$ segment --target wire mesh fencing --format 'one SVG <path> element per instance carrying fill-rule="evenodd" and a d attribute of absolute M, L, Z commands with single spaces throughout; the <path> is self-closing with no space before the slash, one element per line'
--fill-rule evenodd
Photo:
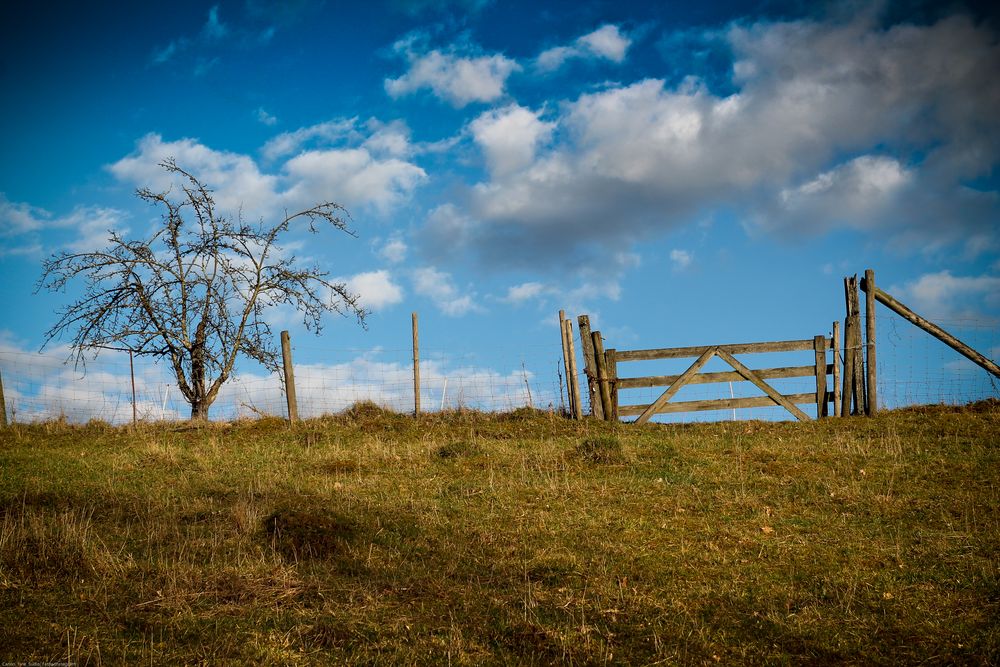
<path fill-rule="evenodd" d="M 0 341 L 0 369 L 9 420 L 27 422 L 62 419 L 77 423 L 95 419 L 114 423 L 184 420 L 191 414 L 168 364 L 105 349 L 78 366 L 68 362 L 70 350 L 62 346 L 38 354 Z M 565 370 L 560 343 L 465 351 L 422 345 L 420 365 L 420 400 L 422 412 L 462 409 L 508 411 L 527 406 L 564 412 L 567 403 Z M 889 409 L 921 404 L 962 404 L 1000 396 L 1000 381 L 943 343 L 888 310 L 879 309 L 877 324 L 877 382 L 880 407 Z M 310 360 L 294 364 L 299 417 L 306 418 L 341 412 L 364 400 L 404 414 L 414 409 L 412 348 L 332 349 L 317 343 L 294 345 L 294 358 Z M 231 420 L 264 416 L 287 416 L 283 376 L 260 369 L 243 369 L 223 386 L 209 413 L 211 420 Z M 937 324 L 993 360 L 1000 356 L 1000 329 L 994 319 L 936 319 Z M 792 418 L 784 408 L 776 406 L 658 415 L 655 420 L 673 422 Z M 689 401 L 748 398 L 761 393 L 747 381 L 686 385 L 674 400 Z M 691 360 L 665 360 L 621 368 L 624 376 L 680 374 Z M 813 377 L 774 379 L 773 386 L 782 394 L 815 392 Z M 651 403 L 665 387 L 621 391 L 621 404 Z M 590 397 L 578 340 L 578 378 L 584 414 L 590 414 Z M 777 354 L 754 355 L 755 367 L 805 363 Z M 731 370 L 716 359 L 704 368 L 705 372 Z M 837 352 L 828 352 L 828 361 L 842 363 L 843 342 Z M 815 405 L 800 405 L 807 414 L 815 416 Z"/>
<path fill-rule="evenodd" d="M 78 365 L 68 362 L 70 350 L 60 347 L 40 354 L 0 345 L 0 369 L 9 420 L 27 422 L 61 419 L 76 423 L 97 419 L 114 424 L 185 419 L 191 414 L 168 363 L 138 356 L 131 360 L 127 352 L 103 350 Z M 422 412 L 462 409 L 489 411 L 510 411 L 524 406 L 556 410 L 565 410 L 560 345 L 556 343 L 482 352 L 461 352 L 424 347 L 420 364 L 420 399 Z M 332 349 L 309 345 L 295 346 L 293 357 L 324 360 L 293 365 L 299 417 L 306 418 L 341 412 L 358 402 L 369 401 L 399 413 L 414 410 L 413 362 L 411 349 Z M 223 385 L 209 412 L 210 419 L 221 420 L 288 415 L 282 374 L 244 368 Z"/>

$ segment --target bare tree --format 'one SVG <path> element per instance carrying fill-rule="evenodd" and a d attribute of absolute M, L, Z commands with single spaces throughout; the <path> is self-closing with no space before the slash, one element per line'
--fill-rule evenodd
<path fill-rule="evenodd" d="M 280 360 L 273 333 L 263 315 L 273 306 L 290 305 L 302 313 L 306 328 L 318 334 L 324 312 L 355 315 L 362 327 L 367 313 L 343 283 L 330 282 L 318 266 L 303 267 L 278 244 L 294 223 L 306 224 L 313 234 L 326 223 L 353 236 L 345 223 L 346 209 L 330 201 L 290 215 L 273 224 L 246 224 L 240 214 L 235 220 L 218 212 L 210 190 L 170 158 L 160 165 L 179 182 L 177 194 L 140 189 L 136 196 L 163 210 L 162 223 L 147 240 L 127 240 L 110 231 L 109 246 L 102 251 L 54 254 L 46 260 L 37 287 L 63 291 L 69 282 L 84 281 L 84 294 L 59 312 L 59 320 L 47 331 L 45 344 L 58 337 L 71 334 L 75 360 L 80 363 L 87 351 L 111 346 L 169 361 L 181 392 L 191 407 L 191 419 L 205 419 L 223 384 L 230 378 L 237 358 L 242 355 L 276 371 Z"/>

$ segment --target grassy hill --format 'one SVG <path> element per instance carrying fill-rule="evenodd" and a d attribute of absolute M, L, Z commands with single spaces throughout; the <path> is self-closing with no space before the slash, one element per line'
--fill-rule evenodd
<path fill-rule="evenodd" d="M 834 419 L 802 424 L 748 422 L 634 427 L 591 421 L 576 423 L 532 410 L 505 415 L 458 413 L 411 418 L 360 405 L 345 414 L 290 426 L 276 420 L 202 426 L 16 425 L 0 433 L 0 661 L 69 661 L 76 664 L 261 663 L 509 664 L 592 663 L 994 663 L 1000 655 L 1000 405 L 992 402 L 957 409 L 931 408 L 896 411 L 871 419 Z"/>

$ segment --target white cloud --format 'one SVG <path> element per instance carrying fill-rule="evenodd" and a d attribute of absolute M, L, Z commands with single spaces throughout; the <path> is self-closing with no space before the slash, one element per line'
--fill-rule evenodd
<path fill-rule="evenodd" d="M 800 185 L 784 188 L 779 191 L 774 204 L 766 209 L 766 214 L 757 219 L 757 224 L 768 228 L 795 227 L 800 220 L 810 220 L 810 230 L 821 229 L 839 225 L 864 229 L 878 225 L 884 220 L 884 215 L 898 203 L 898 198 L 913 182 L 914 174 L 895 159 L 883 156 L 860 156 L 820 174 Z"/>
<path fill-rule="evenodd" d="M 627 50 L 631 44 L 631 39 L 621 33 L 617 26 L 609 24 L 601 27 L 593 32 L 578 38 L 577 43 L 596 55 L 618 63 L 623 61 Z"/>
<path fill-rule="evenodd" d="M 4 193 L 0 193 L 0 236 L 12 236 L 34 231 L 46 226 L 52 218 L 51 213 L 42 209 L 23 202 L 11 202 Z"/>
<path fill-rule="evenodd" d="M 673 265 L 674 271 L 682 271 L 688 268 L 693 263 L 693 255 L 688 251 L 681 249 L 672 249 L 669 254 L 670 259 Z"/>
<path fill-rule="evenodd" d="M 219 40 L 225 37 L 229 34 L 229 28 L 219 19 L 219 5 L 213 5 L 209 10 L 208 17 L 202 29 L 202 34 L 206 40 Z"/>
<path fill-rule="evenodd" d="M 404 75 L 395 79 L 387 78 L 384 83 L 385 89 L 390 96 L 397 98 L 426 88 L 431 90 L 438 97 L 449 102 L 456 107 L 463 107 L 472 102 L 490 102 L 502 97 L 506 80 L 512 73 L 521 69 L 515 61 L 500 54 L 466 57 L 435 50 L 419 55 L 408 51 L 408 45 L 396 47 L 407 50 L 409 69 Z"/>
<path fill-rule="evenodd" d="M 90 251 L 106 246 L 110 229 L 125 233 L 128 228 L 123 224 L 126 216 L 123 211 L 106 207 L 78 206 L 65 216 L 55 216 L 50 212 L 26 203 L 12 202 L 0 192 L 0 237 L 16 237 L 25 235 L 34 239 L 39 232 L 58 230 L 70 230 L 75 236 L 57 247 L 76 252 Z M 34 254 L 42 249 L 41 244 L 30 240 L 27 246 L 3 248 L 4 255 L 21 255 Z M 46 245 L 53 251 L 55 244 L 50 237 Z"/>
<path fill-rule="evenodd" d="M 111 172 L 118 180 L 163 191 L 174 185 L 174 179 L 159 164 L 167 159 L 174 158 L 179 166 L 195 174 L 213 189 L 213 196 L 220 207 L 229 211 L 237 211 L 242 207 L 249 211 L 277 211 L 277 177 L 262 173 L 252 158 L 242 154 L 214 150 L 190 138 L 165 143 L 160 135 L 151 133 L 140 140 L 134 153 L 108 166 Z"/>
<path fill-rule="evenodd" d="M 519 304 L 529 300 L 537 298 L 545 293 L 546 289 L 542 283 L 534 282 L 528 282 L 518 285 L 509 287 L 506 296 L 500 300 L 508 303 Z"/>
<path fill-rule="evenodd" d="M 536 58 L 536 67 L 543 72 L 550 72 L 558 69 L 570 59 L 579 58 L 601 58 L 617 63 L 623 62 L 627 51 L 633 41 L 628 36 L 623 34 L 616 25 L 606 24 L 594 31 L 578 38 L 570 46 L 557 46 L 544 51 Z"/>
<path fill-rule="evenodd" d="M 264 159 L 273 160 L 298 152 L 302 147 L 308 145 L 312 142 L 319 142 L 328 144 L 341 141 L 355 134 L 357 118 L 328 121 L 289 132 L 281 133 L 267 142 L 261 150 Z"/>
<path fill-rule="evenodd" d="M 382 215 L 408 198 L 415 188 L 426 181 L 426 172 L 415 164 L 396 158 L 378 158 L 364 147 L 305 151 L 299 153 L 282 164 L 278 174 L 264 173 L 250 156 L 215 150 L 189 138 L 169 142 L 154 134 L 150 134 L 139 141 L 135 152 L 111 165 L 108 170 L 119 180 L 157 190 L 166 190 L 176 183 L 159 164 L 167 158 L 174 158 L 179 166 L 194 174 L 212 189 L 214 199 L 221 210 L 231 214 L 243 209 L 250 217 L 275 215 L 312 206 L 319 202 L 334 201 L 349 208 L 368 207 Z M 264 152 L 276 156 L 285 155 L 317 137 L 328 138 L 343 131 L 347 125 L 335 121 L 280 135 L 265 146 Z"/>
<path fill-rule="evenodd" d="M 278 118 L 264 109 L 263 107 L 258 107 L 255 112 L 255 116 L 259 122 L 267 126 L 275 126 L 278 122 Z"/>
<path fill-rule="evenodd" d="M 489 177 L 472 187 L 465 210 L 454 210 L 451 220 L 468 220 L 465 240 L 494 262 L 533 261 L 538 256 L 569 259 L 623 249 L 638 238 L 696 220 L 723 208 L 741 212 L 750 229 L 779 232 L 785 237 L 819 233 L 841 226 L 880 231 L 900 248 L 922 249 L 956 242 L 971 254 L 992 248 L 1000 199 L 997 192 L 965 186 L 967 180 L 988 178 L 1000 161 L 1000 89 L 995 84 L 995 71 L 1000 70 L 1000 44 L 991 28 L 958 16 L 930 25 L 881 28 L 865 16 L 848 23 L 792 22 L 733 27 L 721 35 L 735 54 L 735 92 L 721 97 L 693 78 L 672 87 L 657 79 L 610 86 L 561 105 L 545 127 L 545 142 L 514 142 L 513 159 L 483 147 Z"/>
<path fill-rule="evenodd" d="M 427 179 L 426 172 L 421 168 L 408 162 L 393 158 L 382 160 L 375 159 L 365 148 L 311 151 L 302 153 L 288 161 L 283 168 L 285 176 L 292 184 L 282 197 L 293 202 L 306 202 L 325 201 L 331 198 L 349 206 L 371 206 L 383 213 L 405 200 L 415 188 Z"/>
<path fill-rule="evenodd" d="M 406 258 L 408 251 L 408 246 L 401 238 L 394 236 L 386 241 L 377 251 L 377 255 L 386 261 L 392 264 L 397 264 L 401 262 Z"/>
<path fill-rule="evenodd" d="M 345 281 L 348 291 L 359 296 L 361 304 L 365 308 L 377 311 L 386 307 L 400 303 L 403 299 L 403 289 L 393 281 L 390 272 L 385 270 L 380 270 L 357 274 Z"/>
<path fill-rule="evenodd" d="M 1000 307 L 1000 277 L 987 275 L 973 276 L 955 276 L 949 271 L 944 271 L 923 275 L 915 280 L 899 285 L 892 286 L 887 290 L 925 318 L 987 320 L 996 316 L 996 312 Z M 993 315 L 987 315 L 991 310 Z"/>
<path fill-rule="evenodd" d="M 469 125 L 474 139 L 483 150 L 491 173 L 495 176 L 502 176 L 524 168 L 534 161 L 537 147 L 547 141 L 551 134 L 555 124 L 539 120 L 539 114 L 516 104 L 492 110 L 483 113 Z"/>
<path fill-rule="evenodd" d="M 423 267 L 412 271 L 412 277 L 414 292 L 432 300 L 437 308 L 447 316 L 460 316 L 468 313 L 481 311 L 482 307 L 475 302 L 472 294 L 461 294 L 456 287 L 450 273 L 440 271 L 433 267 Z"/>

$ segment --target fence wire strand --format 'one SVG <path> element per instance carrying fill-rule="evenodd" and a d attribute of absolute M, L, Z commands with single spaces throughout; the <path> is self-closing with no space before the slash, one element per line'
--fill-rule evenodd
<path fill-rule="evenodd" d="M 475 352 L 421 345 L 421 407 L 423 412 L 463 409 L 506 411 L 527 407 L 567 411 L 565 370 L 560 342 Z M 10 420 L 28 422 L 63 419 L 76 423 L 96 419 L 115 424 L 128 423 L 133 419 L 132 379 L 127 353 L 105 350 L 86 359 L 85 365 L 73 366 L 67 347 L 36 354 L 0 343 L 0 371 Z M 877 388 L 880 407 L 888 409 L 920 404 L 961 404 L 1000 396 L 1000 381 L 947 346 L 893 313 L 880 309 L 877 324 Z M 410 347 L 336 350 L 313 342 L 294 346 L 293 358 L 311 360 L 294 366 L 299 416 L 305 418 L 340 412 L 367 400 L 403 414 L 414 409 L 412 351 Z M 241 372 L 224 385 L 210 411 L 210 418 L 220 420 L 287 415 L 282 375 L 253 369 Z M 135 416 L 145 422 L 187 419 L 190 413 L 167 364 L 136 356 L 134 362 Z M 936 323 L 994 361 L 1000 356 L 1000 329 L 994 320 L 942 319 Z M 658 415 L 656 420 L 672 422 L 792 418 L 783 408 L 776 406 Z M 684 401 L 743 398 L 763 395 L 748 381 L 686 385 L 673 400 Z M 621 377 L 680 374 L 692 360 L 667 360 L 619 365 Z M 810 363 L 802 356 L 755 354 L 744 358 L 751 368 Z M 783 394 L 815 392 L 814 377 L 773 379 L 773 386 Z M 650 404 L 666 387 L 620 390 L 621 405 Z M 583 414 L 591 414 L 591 401 L 578 340 L 577 344 L 580 394 Z M 712 360 L 703 372 L 732 370 L 720 360 Z M 843 348 L 828 353 L 828 363 L 842 360 Z M 802 407 L 809 415 L 815 417 L 815 405 Z"/>

